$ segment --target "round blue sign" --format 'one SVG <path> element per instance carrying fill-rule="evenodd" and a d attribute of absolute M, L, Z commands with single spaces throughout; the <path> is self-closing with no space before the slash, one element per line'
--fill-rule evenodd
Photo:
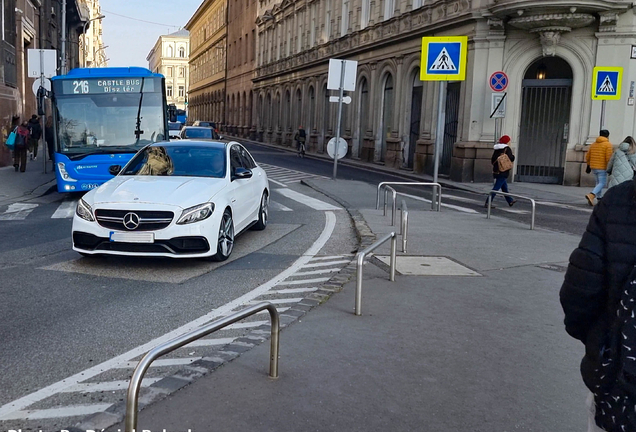
<path fill-rule="evenodd" d="M 503 71 L 494 72 L 490 77 L 489 83 L 492 90 L 496 92 L 502 92 L 506 90 L 509 81 L 507 76 Z"/>

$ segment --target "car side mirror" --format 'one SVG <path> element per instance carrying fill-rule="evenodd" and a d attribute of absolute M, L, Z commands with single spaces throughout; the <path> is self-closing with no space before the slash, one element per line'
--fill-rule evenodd
<path fill-rule="evenodd" d="M 236 168 L 233 177 L 233 179 L 247 179 L 252 177 L 253 175 L 252 171 L 248 169 L 242 168 L 244 167 L 238 167 L 240 168 Z"/>
<path fill-rule="evenodd" d="M 218 135 L 218 139 L 221 140 L 225 139 L 224 138 L 222 135 Z"/>
<path fill-rule="evenodd" d="M 113 165 L 109 167 L 109 173 L 114 176 L 118 175 L 121 171 L 122 167 L 119 165 Z"/>

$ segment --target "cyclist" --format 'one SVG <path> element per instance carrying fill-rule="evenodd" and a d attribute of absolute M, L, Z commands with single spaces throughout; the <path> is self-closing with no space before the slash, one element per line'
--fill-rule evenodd
<path fill-rule="evenodd" d="M 305 153 L 306 131 L 304 130 L 302 124 L 298 129 L 294 137 L 296 144 L 298 152 L 298 156 L 300 157 L 304 157 Z"/>

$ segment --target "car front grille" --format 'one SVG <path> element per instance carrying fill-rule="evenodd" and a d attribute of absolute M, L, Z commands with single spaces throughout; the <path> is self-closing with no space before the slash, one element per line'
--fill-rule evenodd
<path fill-rule="evenodd" d="M 95 212 L 96 219 L 99 224 L 105 228 L 124 231 L 153 231 L 162 229 L 168 227 L 174 218 L 174 213 L 169 211 L 121 210 L 97 209 Z M 130 229 L 124 225 L 124 218 L 130 213 L 137 215 L 139 219 L 138 227 Z"/>

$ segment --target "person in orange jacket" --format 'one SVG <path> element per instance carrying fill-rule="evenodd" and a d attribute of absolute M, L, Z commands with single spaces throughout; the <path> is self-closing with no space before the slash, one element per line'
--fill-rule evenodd
<path fill-rule="evenodd" d="M 607 181 L 607 165 L 613 153 L 613 148 L 608 138 L 610 134 L 608 130 L 602 129 L 599 136 L 594 143 L 592 143 L 586 155 L 586 162 L 595 176 L 596 184 L 592 192 L 587 194 L 586 198 L 590 206 L 594 206 L 594 201 L 602 198 L 603 189 L 606 185 Z"/>

